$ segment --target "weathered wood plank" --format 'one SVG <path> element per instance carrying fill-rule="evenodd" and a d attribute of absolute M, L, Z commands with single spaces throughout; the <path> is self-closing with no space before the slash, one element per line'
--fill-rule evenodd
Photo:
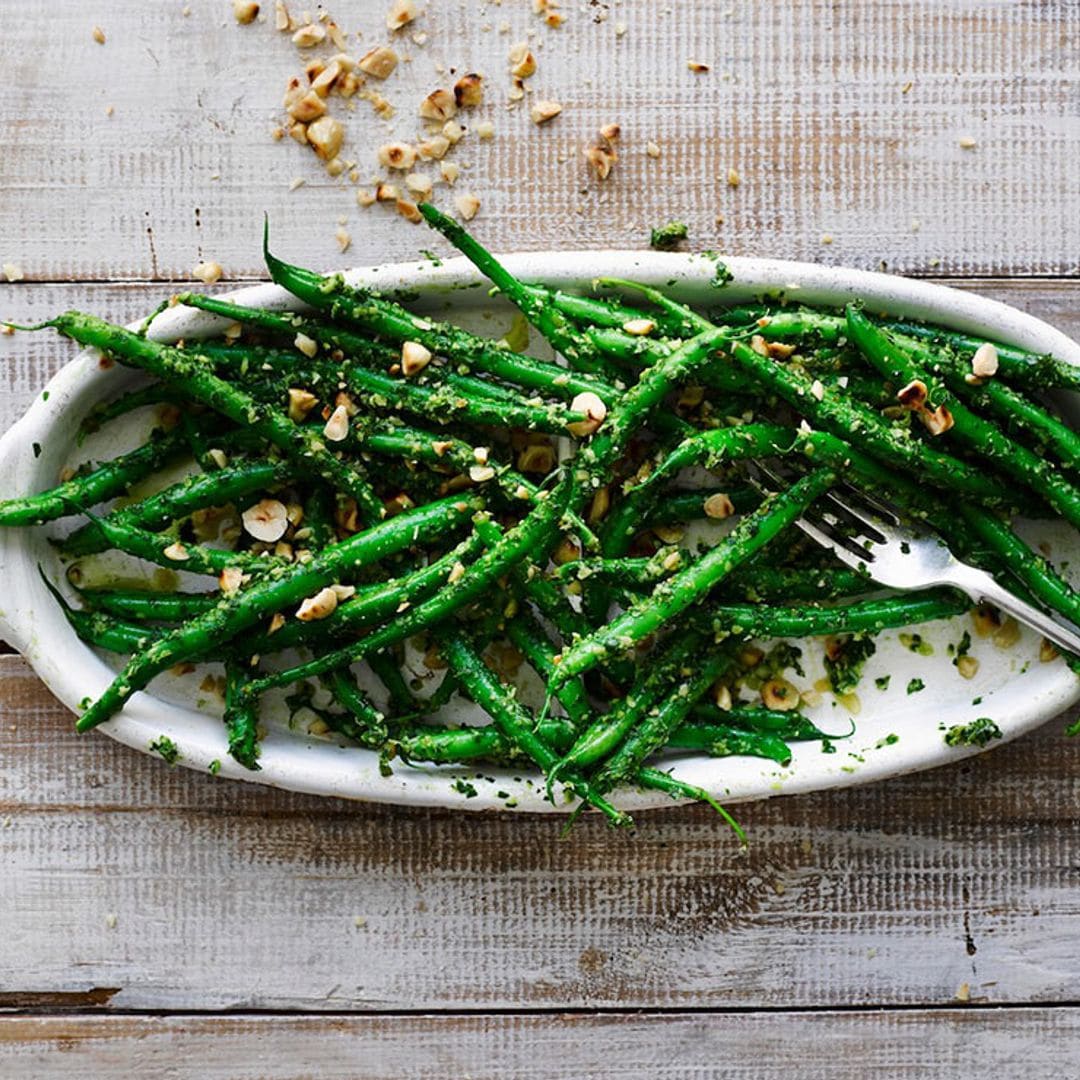
<path fill-rule="evenodd" d="M 929 1080 L 986 1074 L 1026 1077 L 1035 1080 L 1072 1075 L 1080 1046 L 1080 1009 L 1060 1008 L 749 1015 L 656 1015 L 430 1016 L 347 1018 L 253 1017 L 65 1017 L 0 1019 L 0 1072 L 42 1080 L 79 1075 L 105 1080 L 154 1075 L 205 1080 L 273 1080 L 304 1076 L 346 1080 L 444 1080 L 448 1077 L 555 1080 L 583 1077 L 671 1078 L 752 1077 L 756 1080 L 829 1077 L 833 1080 L 860 1080 L 873 1073 L 906 1080 Z"/>
<path fill-rule="evenodd" d="M 389 125 L 375 119 L 367 102 L 356 101 L 344 153 L 368 179 L 381 141 L 416 136 L 418 100 L 448 78 L 439 66 L 486 72 L 489 97 L 479 116 L 495 119 L 495 138 L 483 144 L 470 134 L 454 153 L 468 168 L 458 186 L 475 189 L 484 200 L 476 231 L 497 248 L 639 247 L 651 226 L 676 216 L 688 220 L 695 244 L 727 251 L 956 274 L 1075 273 L 1080 245 L 1080 136 L 1070 87 L 1080 75 L 1080 54 L 1068 45 L 1080 8 L 1075 0 L 1017 4 L 1003 0 L 808 0 L 799 3 L 657 4 L 651 0 L 564 6 L 570 18 L 561 30 L 547 30 L 525 4 L 480 5 L 460 0 L 429 5 L 419 24 L 430 36 L 423 47 L 403 36 L 398 49 L 410 58 L 380 88 L 399 110 Z M 336 219 L 346 217 L 358 259 L 410 257 L 420 245 L 440 247 L 384 206 L 360 211 L 348 179 L 330 180 L 306 147 L 270 139 L 286 79 L 303 67 L 299 52 L 267 23 L 238 28 L 224 3 L 150 5 L 122 0 L 97 9 L 27 0 L 5 28 L 6 92 L 0 107 L 0 134 L 5 150 L 0 205 L 0 253 L 38 280 L 185 276 L 202 256 L 217 257 L 232 276 L 258 272 L 260 218 L 269 211 L 279 249 L 321 265 L 337 263 Z M 541 130 L 532 125 L 524 108 L 506 111 L 508 47 L 532 29 L 540 65 L 529 92 L 563 102 L 563 114 Z M 383 0 L 332 6 L 358 52 L 385 38 Z M 624 129 L 616 172 L 603 184 L 590 180 L 580 151 L 612 120 Z M 105 46 L 90 37 L 94 21 L 104 24 Z M 712 66 L 706 75 L 687 70 L 691 58 Z M 662 148 L 659 159 L 646 155 L 650 139 Z"/>
<path fill-rule="evenodd" d="M 1074 855 L 1080 842 L 1076 753 L 1057 720 L 1029 738 L 960 765 L 879 785 L 739 808 L 752 844 L 741 854 L 713 815 L 694 809 L 643 814 L 636 836 L 617 835 L 587 819 L 563 842 L 552 820 L 353 805 L 216 780 L 132 754 L 101 736 L 75 737 L 69 720 L 18 658 L 0 659 L 0 905 L 8 931 L 0 940 L 0 987 L 22 1008 L 57 1003 L 52 994 L 89 994 L 110 1008 L 371 1010 L 491 1008 L 805 1006 L 950 1003 L 966 984 L 972 999 L 996 1004 L 1077 1000 L 1080 995 L 1080 875 Z"/>
<path fill-rule="evenodd" d="M 33 324 L 67 308 L 84 308 L 122 323 L 141 318 L 173 290 L 167 283 L 8 285 L 0 284 L 0 315 L 22 324 Z M 19 417 L 50 377 L 75 354 L 74 347 L 50 333 L 32 334 L 17 333 L 11 336 L 0 334 L 0 432 L 4 431 Z M 962 289 L 975 291 L 1037 315 L 1075 338 L 1080 339 L 1080 282 L 1067 280 L 956 279 L 945 282 Z"/>

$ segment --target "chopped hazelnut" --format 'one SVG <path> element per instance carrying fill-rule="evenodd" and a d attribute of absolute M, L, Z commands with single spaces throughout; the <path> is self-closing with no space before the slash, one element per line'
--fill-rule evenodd
<path fill-rule="evenodd" d="M 962 136 L 959 140 L 959 146 L 964 149 L 974 149 L 977 145 L 976 140 L 970 136 Z"/>
<path fill-rule="evenodd" d="M 600 129 L 600 134 L 601 138 L 609 142 L 614 142 L 618 140 L 621 134 L 621 128 L 619 124 L 615 123 L 610 123 Z"/>
<path fill-rule="evenodd" d="M 396 185 L 384 182 L 380 182 L 377 186 L 375 192 L 376 201 L 385 202 L 396 202 L 400 195 L 399 191 Z"/>
<path fill-rule="evenodd" d="M 419 224 L 423 219 L 418 207 L 415 202 L 402 198 L 398 198 L 395 204 L 397 212 L 407 220 L 415 224 Z"/>
<path fill-rule="evenodd" d="M 323 434 L 326 439 L 332 442 L 340 442 L 346 440 L 349 429 L 349 414 L 346 405 L 338 405 L 332 412 L 323 429 Z"/>
<path fill-rule="evenodd" d="M 482 103 L 483 97 L 483 79 L 480 74 L 470 71 L 457 80 L 454 86 L 454 95 L 456 104 L 458 108 L 474 107 Z"/>
<path fill-rule="evenodd" d="M 338 61 L 332 61 L 312 80 L 311 88 L 321 99 L 329 96 L 330 92 L 342 77 L 344 73 Z"/>
<path fill-rule="evenodd" d="M 416 6 L 413 0 L 394 0 L 386 17 L 386 27 L 392 31 L 400 29 L 417 18 Z"/>
<path fill-rule="evenodd" d="M 4 277 L 7 282 L 12 283 L 18 282 L 24 280 L 24 274 L 20 265 L 10 262 L 5 262 L 2 267 Z"/>
<path fill-rule="evenodd" d="M 291 26 L 291 21 L 287 7 L 284 0 L 275 0 L 275 29 L 282 32 L 288 31 Z"/>
<path fill-rule="evenodd" d="M 453 565 L 447 577 L 447 583 L 452 584 L 464 576 L 466 569 L 463 563 L 456 561 Z"/>
<path fill-rule="evenodd" d="M 1044 637 L 1040 642 L 1039 655 L 1040 662 L 1045 663 L 1053 662 L 1060 654 L 1054 644 Z"/>
<path fill-rule="evenodd" d="M 172 561 L 185 561 L 189 556 L 186 548 L 181 542 L 177 541 L 167 546 L 163 551 L 163 556 Z"/>
<path fill-rule="evenodd" d="M 691 72 L 699 74 L 708 73 L 710 70 L 710 66 L 699 61 L 689 60 L 687 63 L 687 67 Z"/>
<path fill-rule="evenodd" d="M 192 271 L 192 277 L 206 284 L 213 284 L 219 281 L 223 274 L 223 270 L 220 264 L 212 260 L 199 262 Z"/>
<path fill-rule="evenodd" d="M 407 341 L 402 344 L 401 355 L 401 364 L 402 374 L 406 377 L 414 376 L 427 367 L 433 357 L 433 353 L 420 343 L 412 341 Z"/>
<path fill-rule="evenodd" d="M 606 515 L 610 507 L 610 492 L 608 486 L 605 485 L 597 489 L 593 497 L 588 514 L 588 520 L 589 524 L 595 524 L 601 521 Z"/>
<path fill-rule="evenodd" d="M 649 141 L 646 145 L 646 152 L 649 157 L 654 158 L 659 158 L 661 155 L 661 149 L 658 143 L 654 141 Z"/>
<path fill-rule="evenodd" d="M 415 148 L 407 143 L 387 143 L 378 148 L 378 161 L 385 167 L 405 171 L 411 170 L 417 159 L 417 152 Z"/>
<path fill-rule="evenodd" d="M 369 76 L 380 79 L 386 79 L 396 68 L 398 61 L 398 54 L 391 48 L 387 46 L 378 46 L 361 57 L 357 64 L 360 71 Z"/>
<path fill-rule="evenodd" d="M 703 506 L 704 513 L 711 519 L 722 520 L 731 516 L 735 510 L 733 502 L 726 493 L 714 493 L 705 500 Z"/>
<path fill-rule="evenodd" d="M 981 378 L 994 376 L 997 372 L 999 362 L 997 349 L 992 343 L 986 342 L 979 346 L 972 358 L 972 373 L 976 376 Z"/>
<path fill-rule="evenodd" d="M 338 244 L 340 253 L 344 253 L 351 245 L 351 234 L 343 227 L 339 227 L 335 232 L 335 239 Z"/>
<path fill-rule="evenodd" d="M 896 393 L 896 398 L 901 404 L 912 409 L 918 409 L 924 406 L 927 400 L 928 390 L 924 382 L 915 378 Z"/>
<path fill-rule="evenodd" d="M 736 169 L 730 168 L 727 173 L 726 179 L 727 185 L 734 188 L 739 186 L 741 182 L 740 176 Z"/>
<path fill-rule="evenodd" d="M 571 411 L 584 414 L 584 419 L 567 425 L 569 432 L 578 437 L 584 437 L 592 434 L 600 427 L 607 415 L 607 408 L 601 397 L 590 391 L 586 391 L 575 396 L 571 403 Z"/>
<path fill-rule="evenodd" d="M 532 76 L 537 69 L 535 57 L 530 50 L 527 42 L 520 42 L 512 46 L 509 54 L 510 70 L 515 77 L 523 79 Z"/>
<path fill-rule="evenodd" d="M 561 104 L 555 101 L 543 100 L 535 102 L 530 111 L 530 117 L 535 124 L 540 125 L 548 122 L 560 114 L 562 110 Z"/>
<path fill-rule="evenodd" d="M 494 123 L 490 120 L 482 120 L 476 126 L 476 130 L 478 138 L 484 141 L 490 140 L 494 137 L 495 131 Z"/>
<path fill-rule="evenodd" d="M 106 37 L 104 31 L 98 26 L 94 26 L 92 30 L 92 37 L 94 41 L 100 45 L 104 45 L 106 42 Z"/>
<path fill-rule="evenodd" d="M 308 141 L 320 158 L 328 161 L 336 157 L 342 145 L 344 137 L 344 129 L 340 122 L 331 116 L 325 115 L 308 125 L 307 135 Z"/>
<path fill-rule="evenodd" d="M 299 48 L 303 49 L 313 47 L 323 42 L 326 36 L 326 31 L 321 25 L 310 23 L 299 28 L 292 36 L 293 43 Z"/>
<path fill-rule="evenodd" d="M 598 180 L 604 180 L 609 176 L 612 168 L 617 159 L 617 153 L 612 147 L 601 145 L 597 145 L 586 148 L 583 153 Z"/>
<path fill-rule="evenodd" d="M 268 634 L 272 634 L 284 627 L 286 621 L 284 615 L 280 612 L 276 612 L 272 617 L 268 627 Z"/>
<path fill-rule="evenodd" d="M 470 467 L 468 471 L 470 479 L 475 483 L 483 483 L 489 481 L 495 477 L 496 473 L 495 469 L 489 465 L 482 465 L 478 464 Z"/>
<path fill-rule="evenodd" d="M 284 535 L 288 527 L 287 510 L 284 504 L 278 500 L 268 498 L 248 507 L 241 516 L 244 530 L 256 540 L 267 542 L 275 542 Z"/>
<path fill-rule="evenodd" d="M 244 575 L 240 568 L 235 566 L 228 566 L 223 569 L 218 578 L 219 586 L 222 592 L 226 595 L 231 595 L 239 590 L 243 582 Z"/>
<path fill-rule="evenodd" d="M 474 193 L 468 192 L 464 192 L 456 197 L 454 201 L 455 210 L 459 218 L 464 221 L 470 221 L 475 217 L 479 210 L 480 206 L 480 199 Z"/>
<path fill-rule="evenodd" d="M 450 147 L 450 141 L 443 135 L 437 135 L 420 143 L 418 149 L 420 156 L 427 160 L 441 160 L 446 154 Z"/>
<path fill-rule="evenodd" d="M 637 318 L 628 320 L 621 325 L 624 332 L 633 336 L 646 336 L 650 334 L 655 330 L 657 325 L 654 320 L 647 318 Z"/>
<path fill-rule="evenodd" d="M 440 165 L 440 174 L 443 180 L 448 184 L 453 185 L 460 175 L 460 166 L 453 162 L 442 162 Z"/>
<path fill-rule="evenodd" d="M 429 198 L 432 192 L 433 184 L 431 177 L 426 174 L 413 172 L 406 175 L 405 180 L 405 186 L 409 192 L 419 196 L 423 199 Z"/>
<path fill-rule="evenodd" d="M 442 123 L 453 117 L 457 111 L 457 107 L 454 93 L 444 88 L 438 88 L 427 96 L 421 103 L 418 114 L 424 119 Z"/>
<path fill-rule="evenodd" d="M 763 704 L 767 708 L 780 711 L 790 711 L 798 708 L 800 701 L 799 691 L 788 681 L 782 678 L 773 678 L 762 685 L 760 693 Z"/>
<path fill-rule="evenodd" d="M 944 433 L 951 429 L 954 423 L 954 419 L 951 412 L 945 405 L 941 404 L 934 410 L 923 409 L 918 414 L 921 421 L 931 435 L 936 436 Z"/>
<path fill-rule="evenodd" d="M 301 388 L 288 388 L 288 418 L 297 423 L 302 422 L 317 403 L 317 397 L 309 391 Z"/>
<path fill-rule="evenodd" d="M 337 592 L 331 587 L 326 587 L 313 596 L 305 599 L 297 610 L 296 617 L 302 621 L 313 621 L 326 618 L 336 610 L 338 603 Z"/>
<path fill-rule="evenodd" d="M 959 673 L 964 679 L 973 679 L 979 670 L 979 663 L 978 659 L 969 655 L 965 655 L 956 659 L 956 666 Z"/>
<path fill-rule="evenodd" d="M 318 350 L 318 343 L 306 334 L 298 333 L 294 339 L 294 344 L 297 349 L 310 358 L 314 357 Z"/>
<path fill-rule="evenodd" d="M 296 120 L 306 124 L 323 116 L 326 112 L 327 107 L 321 96 L 312 89 L 305 93 L 293 96 L 287 108 L 287 112 Z"/>
<path fill-rule="evenodd" d="M 258 15 L 261 6 L 251 0 L 233 0 L 233 11 L 236 22 L 241 25 L 247 25 L 253 22 Z"/>

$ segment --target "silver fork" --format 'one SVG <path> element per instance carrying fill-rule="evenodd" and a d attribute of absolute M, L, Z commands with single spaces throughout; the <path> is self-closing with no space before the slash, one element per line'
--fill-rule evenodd
<path fill-rule="evenodd" d="M 1072 653 L 1080 653 L 1080 634 L 1012 594 L 988 573 L 957 559 L 938 536 L 910 528 L 890 506 L 862 493 L 843 499 L 830 491 L 809 514 L 795 521 L 801 530 L 848 565 L 861 570 L 882 586 L 919 591 L 941 585 L 957 587 L 978 603 L 990 603 L 1041 633 L 1056 645 Z M 784 480 L 758 462 L 756 471 L 778 486 L 786 486 Z M 850 537 L 839 530 L 846 524 L 855 524 L 858 533 Z M 862 510 L 855 501 L 862 501 L 870 510 Z"/>

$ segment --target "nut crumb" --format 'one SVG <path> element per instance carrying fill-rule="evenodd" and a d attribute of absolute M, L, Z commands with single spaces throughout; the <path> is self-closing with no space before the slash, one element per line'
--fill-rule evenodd
<path fill-rule="evenodd" d="M 241 25 L 249 25 L 255 20 L 259 13 L 260 5 L 252 0 L 233 0 L 233 11 L 236 22 Z"/>
<path fill-rule="evenodd" d="M 94 26 L 92 30 L 92 36 L 94 41 L 100 45 L 104 45 L 106 42 L 106 37 L 104 32 L 100 26 Z"/>
<path fill-rule="evenodd" d="M 198 263 L 194 268 L 192 272 L 192 277 L 203 282 L 205 284 L 215 284 L 220 280 L 223 274 L 223 270 L 220 264 L 215 261 L 211 260 Z"/>
<path fill-rule="evenodd" d="M 706 64 L 693 60 L 689 60 L 687 63 L 687 68 L 692 72 L 698 74 L 708 73 L 710 70 L 710 66 Z"/>
<path fill-rule="evenodd" d="M 540 100 L 535 103 L 530 110 L 530 116 L 533 122 L 538 125 L 544 124 L 553 119 L 561 113 L 562 107 L 560 103 L 548 100 Z"/>
<path fill-rule="evenodd" d="M 4 262 L 2 268 L 6 282 L 13 283 L 24 280 L 24 274 L 20 265 L 12 262 Z"/>
<path fill-rule="evenodd" d="M 961 149 L 974 149 L 977 145 L 977 141 L 970 135 L 960 137 L 958 143 Z"/>
<path fill-rule="evenodd" d="M 649 141 L 646 145 L 646 152 L 649 157 L 654 158 L 659 158 L 661 155 L 661 149 L 658 143 L 654 141 Z"/>
<path fill-rule="evenodd" d="M 391 48 L 387 46 L 377 46 L 362 56 L 356 66 L 365 74 L 378 79 L 386 79 L 392 74 L 396 67 L 399 59 L 398 54 Z"/>
<path fill-rule="evenodd" d="M 348 250 L 352 242 L 350 233 L 346 229 L 339 227 L 335 233 L 335 238 L 339 247 L 339 251 L 343 253 Z"/>
<path fill-rule="evenodd" d="M 323 27 L 313 23 L 310 23 L 299 28 L 292 36 L 292 41 L 298 48 L 303 49 L 311 48 L 323 42 L 326 36 L 326 31 Z"/>
<path fill-rule="evenodd" d="M 457 196 L 454 201 L 455 209 L 459 218 L 463 221 L 467 222 L 474 219 L 480 208 L 480 199 L 474 194 L 470 192 L 466 192 Z"/>
<path fill-rule="evenodd" d="M 735 168 L 729 168 L 726 177 L 726 182 L 729 187 L 736 188 L 740 185 L 741 181 L 740 175 Z"/>
<path fill-rule="evenodd" d="M 398 30 L 415 20 L 418 14 L 413 0 L 395 0 L 386 17 L 386 27 L 392 31 Z"/>

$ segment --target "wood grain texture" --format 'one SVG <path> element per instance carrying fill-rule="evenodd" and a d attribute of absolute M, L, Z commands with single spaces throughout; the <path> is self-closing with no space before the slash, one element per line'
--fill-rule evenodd
<path fill-rule="evenodd" d="M 0 659 L 0 906 L 8 932 L 0 940 L 0 986 L 22 1007 L 61 1005 L 51 995 L 96 993 L 102 1008 L 372 1010 L 631 1007 L 786 1007 L 950 1003 L 966 983 L 973 1000 L 996 1004 L 1080 999 L 1080 873 L 1073 854 L 1080 843 L 1076 751 L 1055 721 L 1030 738 L 956 766 L 880 785 L 739 808 L 752 845 L 742 854 L 712 814 L 693 809 L 642 814 L 638 833 L 627 838 L 587 819 L 563 842 L 550 819 L 401 810 L 320 799 L 217 780 L 136 755 L 101 736 L 75 737 L 69 715 L 50 698 L 20 659 Z"/>
<path fill-rule="evenodd" d="M 716 1016 L 688 1015 L 423 1016 L 362 1018 L 233 1017 L 0 1018 L 0 1074 L 46 1080 L 77 1075 L 103 1080 L 126 1080 L 131 1076 L 166 1076 L 173 1080 L 286 1080 L 300 1076 L 332 1080 L 442 1080 L 452 1076 L 476 1080 L 575 1080 L 600 1076 L 660 1080 L 723 1078 L 860 1080 L 877 1072 L 896 1080 L 942 1080 L 988 1074 L 1041 1079 L 1071 1076 L 1080 1043 L 1080 1010 L 1069 1008 Z"/>
<path fill-rule="evenodd" d="M 570 18 L 561 30 L 546 29 L 526 4 L 439 0 L 417 22 L 430 36 L 423 47 L 399 37 L 404 62 L 381 89 L 398 110 L 389 124 L 375 119 L 366 101 L 350 114 L 345 155 L 367 180 L 380 142 L 417 136 L 419 99 L 447 80 L 446 69 L 479 70 L 488 76 L 488 101 L 476 116 L 495 120 L 495 138 L 482 144 L 471 134 L 453 153 L 468 168 L 459 184 L 483 197 L 476 232 L 497 248 L 641 247 L 651 226 L 676 216 L 688 220 L 694 244 L 724 251 L 951 274 L 1076 274 L 1080 244 L 1080 134 L 1075 87 L 1080 56 L 1068 39 L 1080 15 L 1079 0 L 800 0 L 794 3 L 659 3 L 649 0 L 564 5 Z M 408 257 L 420 246 L 442 248 L 426 230 L 410 227 L 385 206 L 360 211 L 348 179 L 330 180 L 306 147 L 271 140 L 286 80 L 304 63 L 288 37 L 262 22 L 239 28 L 224 0 L 161 4 L 116 0 L 94 7 L 26 0 L 5 27 L 6 91 L 0 110 L 0 138 L 5 148 L 0 197 L 0 255 L 37 280 L 184 277 L 201 257 L 217 257 L 232 277 L 258 273 L 260 218 L 268 211 L 281 253 L 326 266 L 340 261 L 334 237 L 339 216 L 348 219 L 356 262 Z M 564 104 L 562 116 L 538 130 L 522 108 L 506 110 L 508 47 L 532 30 L 539 64 L 529 92 Z M 329 5 L 358 52 L 385 38 L 384 0 Z M 614 121 L 624 128 L 619 164 L 607 183 L 590 180 L 581 154 L 601 125 Z M 711 65 L 707 75 L 688 71 L 690 59 Z M 90 37 L 95 21 L 107 33 L 105 46 Z M 657 160 L 645 154 L 650 139 L 662 148 Z M 732 167 L 742 179 L 737 188 L 726 183 Z"/>

